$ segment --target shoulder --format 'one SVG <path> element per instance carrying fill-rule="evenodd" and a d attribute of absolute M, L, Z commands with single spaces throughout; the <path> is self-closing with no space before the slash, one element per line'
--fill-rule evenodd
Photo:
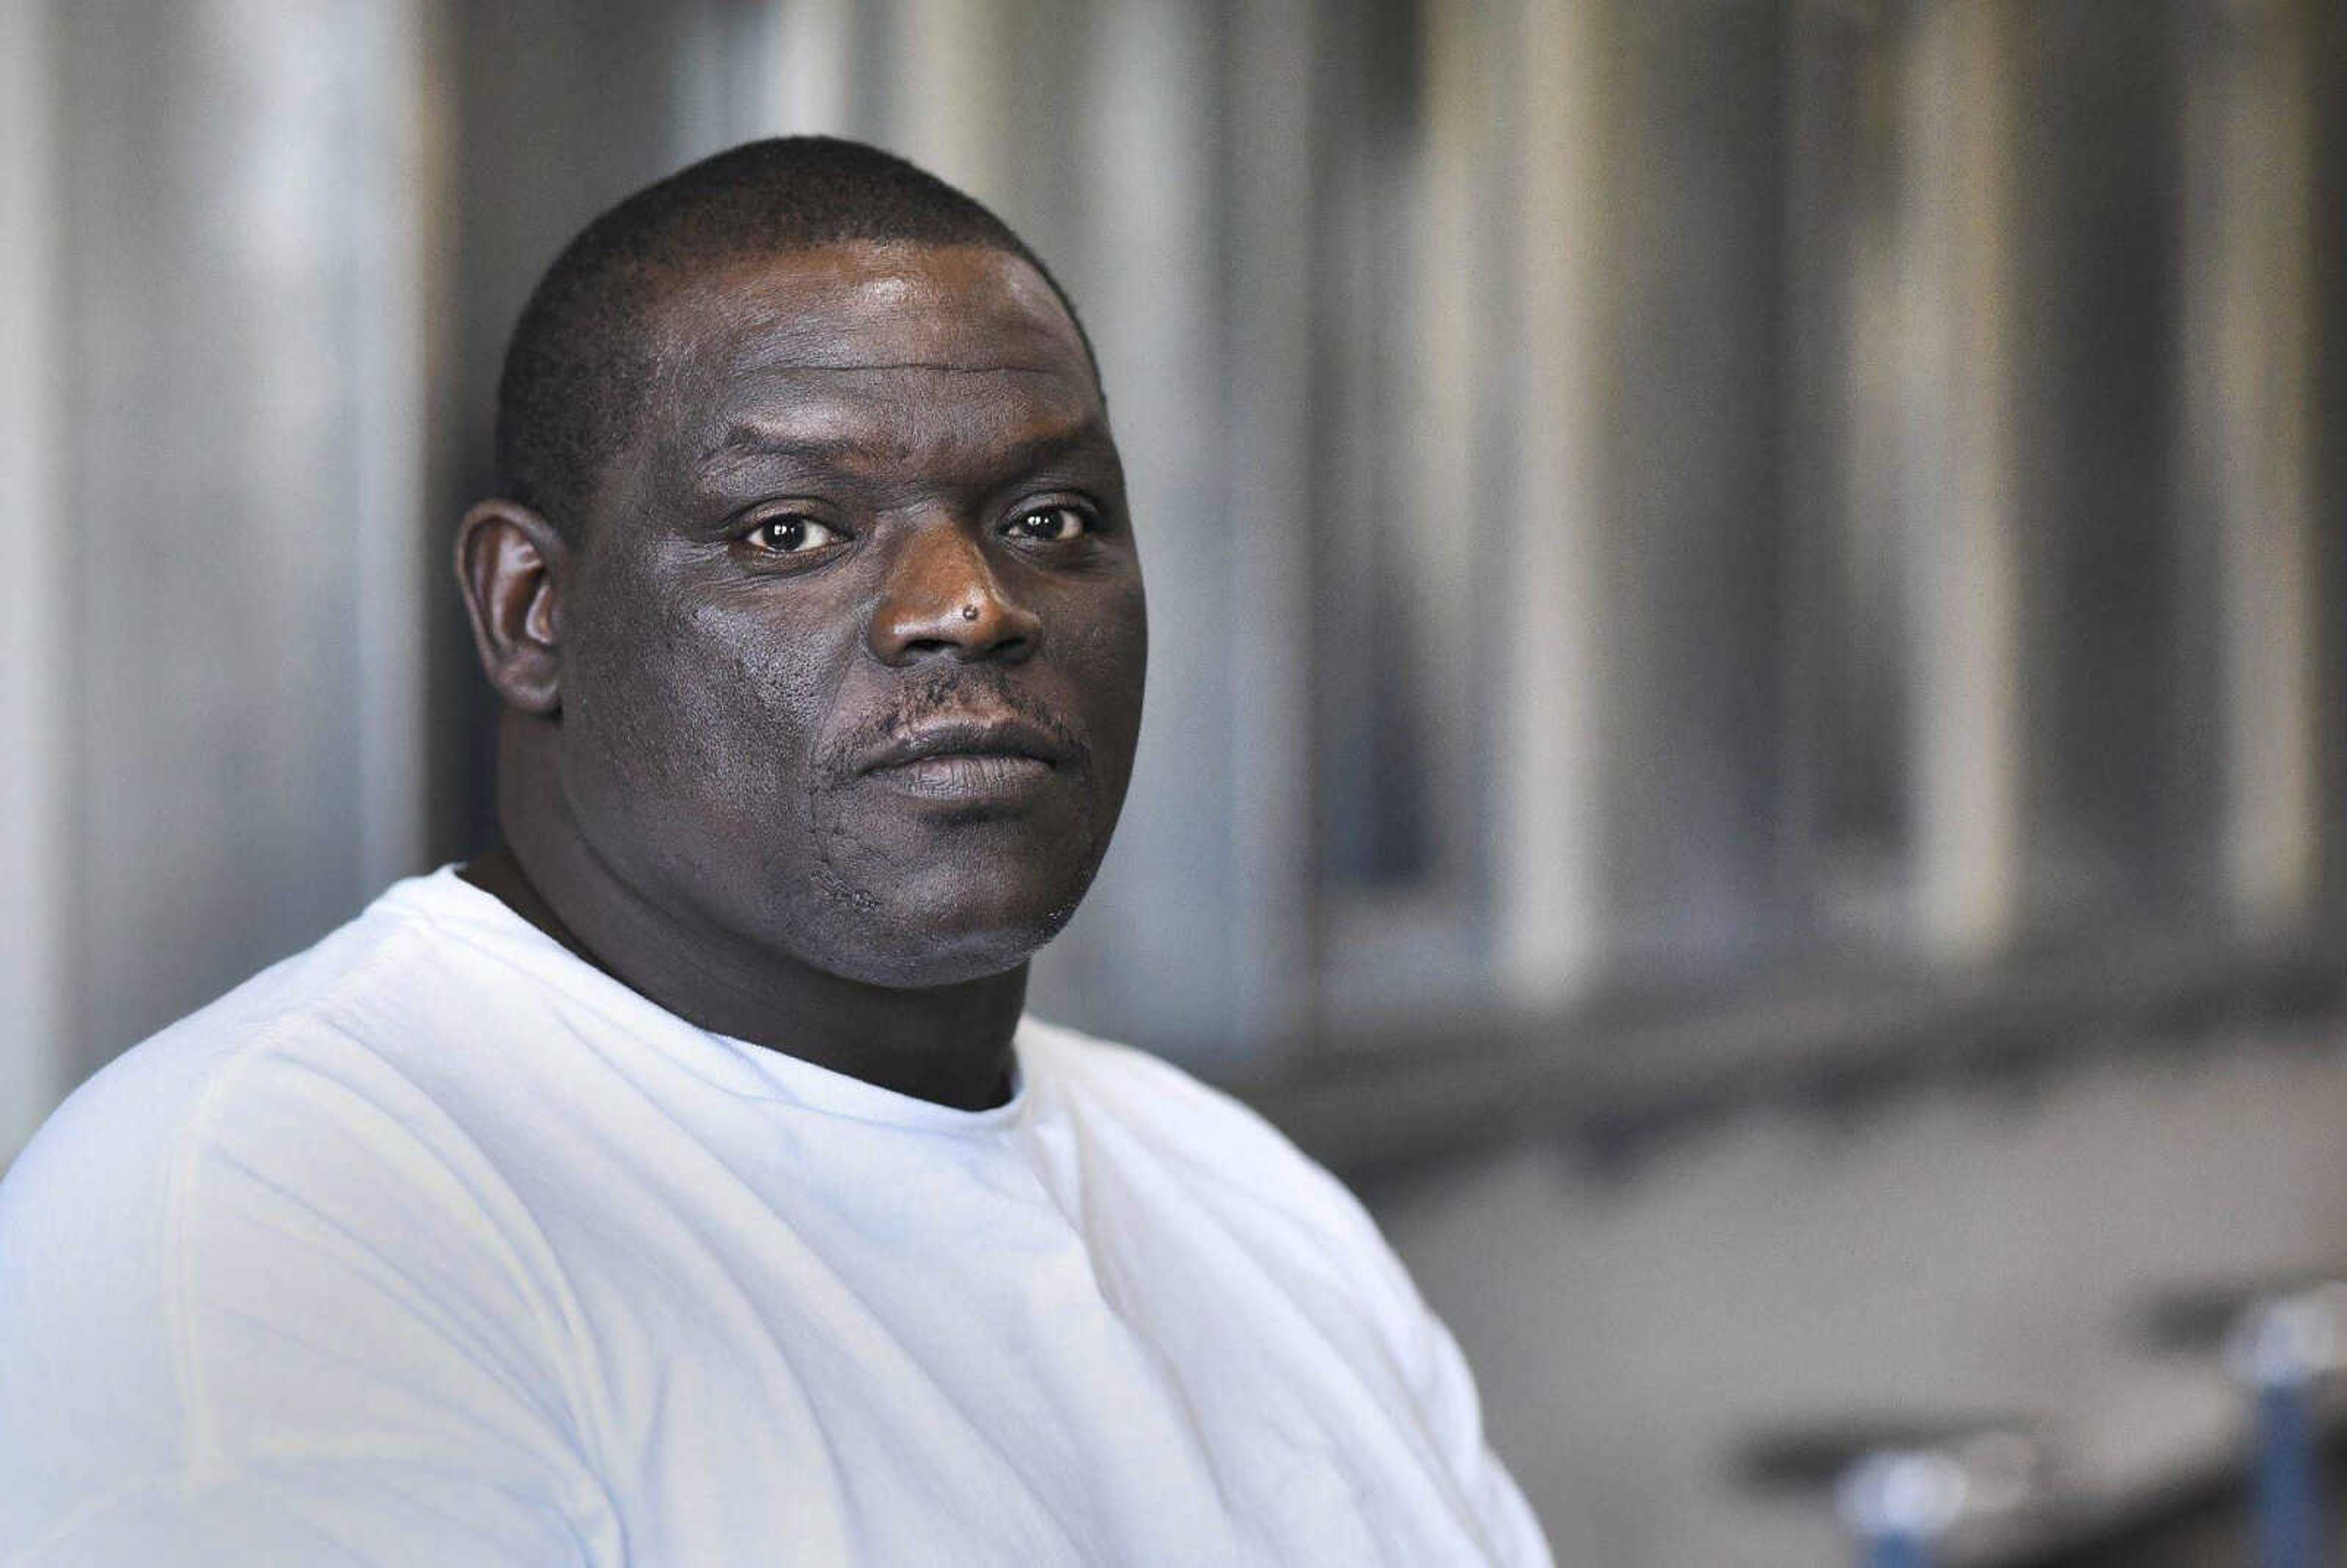
<path fill-rule="evenodd" d="M 1022 1022 L 1019 1041 L 1022 1064 L 1047 1094 L 1064 1102 L 1072 1113 L 1090 1119 L 1111 1119 L 1170 1153 L 1213 1159 L 1223 1169 L 1234 1159 L 1248 1167 L 1271 1166 L 1319 1188 L 1337 1184 L 1266 1119 L 1229 1092 L 1205 1083 L 1169 1061 L 1130 1046 L 1102 1040 L 1031 1017 Z"/>
<path fill-rule="evenodd" d="M 302 953 L 291 956 L 118 1056 L 74 1091 L 39 1130 L 0 1184 L 0 1220 L 21 1220 L 64 1187 L 84 1192 L 91 1182 L 116 1190 L 144 1181 L 159 1189 L 190 1135 L 234 1114 L 244 1090 L 253 1082 L 365 1050 L 368 1019 L 381 1013 L 383 1001 L 415 989 L 408 979 L 429 965 L 430 931 L 384 899 Z"/>
<path fill-rule="evenodd" d="M 69 1096 L 36 1135 L 0 1185 L 0 1219 L 21 1214 L 59 1188 L 113 1175 L 111 1186 L 138 1176 L 159 1184 L 192 1140 L 263 1141 L 291 1135 L 313 1164 L 331 1162 L 337 1146 L 320 1132 L 363 1104 L 415 1100 L 411 1080 L 430 1076 L 425 1069 L 536 989 L 519 976 L 545 966 L 543 939 L 490 905 L 489 898 L 445 871 L 397 883 L 351 921 L 118 1056 Z M 288 1120 L 277 1114 L 295 1101 L 299 1114 Z"/>
<path fill-rule="evenodd" d="M 323 1020 L 400 941 L 395 926 L 364 917 L 120 1055 L 67 1098 L 0 1179 L 0 1448 L 9 1473 L 0 1483 L 0 1538 L 23 1537 L 30 1519 L 97 1492 L 106 1476 L 171 1473 L 188 1462 L 187 1346 L 174 1335 L 190 1185 L 202 1179 L 217 1128 L 229 1122 L 245 1084 L 270 1076 L 266 1064 L 313 1056 L 334 1032 Z M 267 1138 L 233 1137 L 232 1160 L 282 1172 L 290 1162 L 261 1149 Z"/>
<path fill-rule="evenodd" d="M 26 1537 L 142 1476 L 170 1487 L 220 1474 L 313 1431 L 339 1442 L 355 1414 L 414 1428 L 493 1419 L 479 1367 L 535 1367 L 545 1308 L 530 1276 L 530 1225 L 445 1096 L 418 1081 L 432 1019 L 465 1008 L 446 979 L 464 945 L 393 899 L 122 1055 L 68 1099 L 0 1183 L 0 1540 Z"/>
<path fill-rule="evenodd" d="M 1021 1027 L 1021 1059 L 1091 1143 L 1124 1166 L 1143 1163 L 1178 1186 L 1192 1204 L 1214 1212 L 1225 1225 L 1299 1260 L 1308 1256 L 1343 1276 L 1349 1293 L 1372 1311 L 1415 1312 L 1418 1295 L 1368 1213 L 1341 1181 L 1301 1151 L 1265 1117 L 1235 1097 L 1145 1051 L 1030 1019 Z"/>
<path fill-rule="evenodd" d="M 0 1272 L 0 1311 L 30 1296 L 58 1304 L 109 1271 L 137 1271 L 185 1286 L 189 1275 L 169 1259 L 190 1254 L 216 1268 L 225 1257 L 257 1266 L 315 1225 L 392 1236 L 417 1234 L 420 1221 L 475 1214 L 498 1188 L 487 1158 L 471 1139 L 468 1089 L 491 1052 L 476 1047 L 502 989 L 493 946 L 436 917 L 435 886 L 450 892 L 446 874 L 401 884 L 325 938 L 123 1053 L 72 1094 L 37 1133 L 0 1184 L 0 1253 L 27 1265 Z"/>
<path fill-rule="evenodd" d="M 257 1059 L 301 1051 L 333 1037 L 337 1009 L 396 958 L 412 935 L 400 921 L 382 919 L 372 910 L 314 946 L 268 968 L 219 999 L 121 1053 L 73 1092 L 36 1134 L 0 1185 L 0 1216 L 17 1215 L 56 1185 L 105 1178 L 118 1187 L 126 1174 L 158 1179 L 183 1137 Z"/>
<path fill-rule="evenodd" d="M 28 1318 L 110 1326 L 126 1340 L 151 1334 L 174 1276 L 169 1263 L 242 1197 L 323 1202 L 392 1161 L 412 1163 L 416 1132 L 433 1120 L 426 1096 L 413 1087 L 398 1059 L 417 996 L 434 989 L 445 940 L 396 898 L 397 888 L 350 923 L 119 1055 L 76 1091 L 39 1130 L 0 1182 L 0 1324 L 23 1327 Z"/>
<path fill-rule="evenodd" d="M 1523 1498 L 1484 1443 L 1474 1381 L 1455 1340 L 1430 1311 L 1367 1210 L 1346 1187 L 1251 1108 L 1158 1058 L 1031 1020 L 1021 1029 L 1021 1057 L 1036 1083 L 1055 1103 L 1037 1109 L 1047 1121 L 1063 1116 L 1086 1151 L 1087 1175 L 1144 1184 L 1207 1222 L 1217 1237 L 1246 1255 L 1251 1277 L 1274 1284 L 1397 1421 L 1397 1430 L 1416 1431 L 1458 1489 L 1459 1509 L 1489 1544 L 1494 1561 L 1545 1564 L 1550 1556 Z M 1131 1251 L 1130 1236 L 1120 1235 L 1117 1252 Z"/>

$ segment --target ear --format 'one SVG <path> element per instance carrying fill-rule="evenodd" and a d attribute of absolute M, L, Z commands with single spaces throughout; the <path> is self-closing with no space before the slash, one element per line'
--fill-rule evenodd
<path fill-rule="evenodd" d="M 463 518 L 456 537 L 456 565 L 483 670 L 505 702 L 517 711 L 549 716 L 560 709 L 561 590 L 570 559 L 569 544 L 539 513 L 512 501 L 493 498 L 476 505 Z"/>

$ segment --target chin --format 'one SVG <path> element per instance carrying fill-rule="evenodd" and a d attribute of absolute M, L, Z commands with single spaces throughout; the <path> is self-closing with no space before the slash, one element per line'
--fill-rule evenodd
<path fill-rule="evenodd" d="M 910 898 L 913 888 L 892 888 L 893 897 L 857 900 L 861 917 L 849 924 L 856 939 L 837 944 L 835 951 L 805 955 L 829 971 L 863 983 L 907 989 L 953 985 L 1001 974 L 1021 966 L 1061 931 L 1072 917 L 1083 889 L 1080 884 L 1053 897 L 1051 890 L 1025 889 L 1016 897 L 957 897 Z"/>
<path fill-rule="evenodd" d="M 919 939 L 876 939 L 870 945 L 823 957 L 820 966 L 840 976 L 866 984 L 901 989 L 930 989 L 964 983 L 1003 974 L 1024 964 L 1065 926 L 1068 914 L 1012 927 L 991 925 L 956 928 L 945 934 L 926 930 Z"/>

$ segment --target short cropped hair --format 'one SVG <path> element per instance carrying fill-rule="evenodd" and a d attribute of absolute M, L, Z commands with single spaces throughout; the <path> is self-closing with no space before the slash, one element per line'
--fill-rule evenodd
<path fill-rule="evenodd" d="M 545 516 L 565 537 L 578 538 L 610 454 L 625 448 L 655 368 L 645 330 L 649 312 L 678 280 L 746 258 L 858 241 L 987 247 L 1008 252 L 1034 266 L 1070 315 L 1097 384 L 1098 362 L 1072 302 L 1044 264 L 1007 225 L 977 200 L 899 158 L 864 144 L 826 137 L 792 137 L 751 142 L 711 157 L 639 191 L 595 219 L 562 251 L 531 293 L 507 348 L 497 395 L 495 448 L 503 493 Z"/>

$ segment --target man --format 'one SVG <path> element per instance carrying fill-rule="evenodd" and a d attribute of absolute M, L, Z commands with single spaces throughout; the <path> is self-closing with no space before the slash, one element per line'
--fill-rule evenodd
<path fill-rule="evenodd" d="M 1467 1370 L 1357 1204 L 1255 1118 L 1160 1063 L 1020 1017 L 1027 958 L 1069 918 L 1107 845 L 1137 738 L 1145 636 L 1132 524 L 1091 348 L 1058 286 L 999 220 L 907 164 L 851 143 L 800 138 L 735 149 L 639 194 L 590 225 L 539 284 L 510 344 L 498 415 L 504 493 L 464 519 L 457 564 L 485 670 L 503 701 L 498 851 L 392 889 L 352 924 L 128 1054 L 73 1097 L 0 1187 L 0 1561 L 15 1563 L 1541 1563 L 1537 1527 L 1482 1440 Z"/>

